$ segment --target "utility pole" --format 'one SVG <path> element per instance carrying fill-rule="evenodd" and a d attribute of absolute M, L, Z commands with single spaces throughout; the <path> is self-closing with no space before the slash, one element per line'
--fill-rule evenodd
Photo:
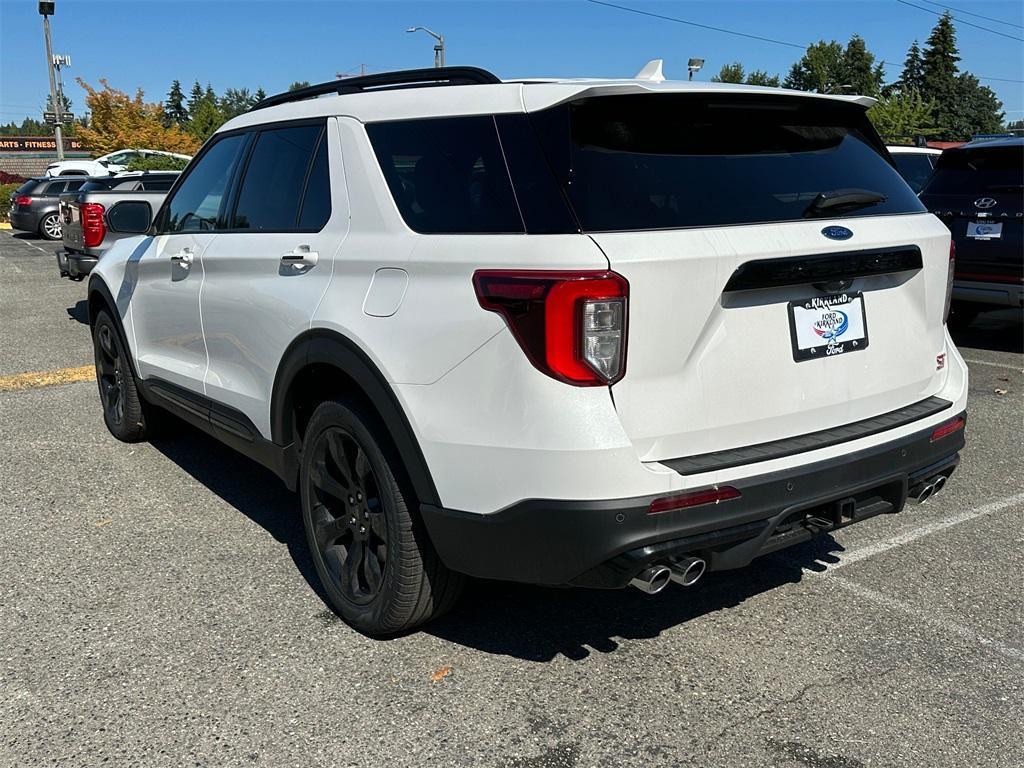
<path fill-rule="evenodd" d="M 64 150 L 62 132 L 62 105 L 59 100 L 54 69 L 54 60 L 52 49 L 49 16 L 53 14 L 55 9 L 55 1 L 40 0 L 38 7 L 40 13 L 43 17 L 43 22 L 51 102 L 56 116 L 54 131 L 57 157 L 58 161 L 64 161 Z"/>
<path fill-rule="evenodd" d="M 443 68 L 445 65 L 445 43 L 444 36 L 433 31 L 425 27 L 418 26 L 409 28 L 405 32 L 412 33 L 418 31 L 423 31 L 429 34 L 437 41 L 434 47 L 434 68 Z"/>

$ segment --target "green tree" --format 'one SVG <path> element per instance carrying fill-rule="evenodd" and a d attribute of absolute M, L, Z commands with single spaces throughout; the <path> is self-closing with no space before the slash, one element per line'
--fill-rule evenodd
<path fill-rule="evenodd" d="M 930 136 L 936 133 L 933 113 L 934 103 L 923 98 L 915 88 L 901 89 L 890 95 L 880 97 L 877 103 L 868 110 L 868 116 L 874 125 L 878 133 L 889 140 L 911 139 L 920 136 Z"/>
<path fill-rule="evenodd" d="M 711 82 L 734 83 L 743 83 L 745 78 L 745 71 L 743 66 L 739 61 L 722 65 L 719 73 L 711 77 Z"/>
<path fill-rule="evenodd" d="M 921 51 L 917 40 L 914 40 L 908 51 L 904 64 L 900 79 L 900 84 L 905 88 L 912 88 L 919 91 L 923 90 L 924 85 L 923 80 L 923 64 Z"/>
<path fill-rule="evenodd" d="M 267 96 L 265 90 L 261 87 L 256 90 L 253 97 L 254 99 L 254 103 L 264 100 Z"/>
<path fill-rule="evenodd" d="M 189 133 L 201 142 L 205 141 L 225 122 L 225 118 L 218 108 L 216 104 L 202 97 L 191 117 L 187 129 Z"/>
<path fill-rule="evenodd" d="M 969 139 L 975 134 L 1000 133 L 1004 128 L 1004 115 L 1001 102 L 989 87 L 981 85 L 977 77 L 969 73 L 963 73 L 956 77 L 952 107 L 942 116 L 940 127 L 946 130 L 948 136 L 956 140 Z"/>
<path fill-rule="evenodd" d="M 218 103 L 219 108 L 225 119 L 225 121 L 245 112 L 253 106 L 256 102 L 255 98 L 250 94 L 247 88 L 238 89 L 227 88 Z"/>
<path fill-rule="evenodd" d="M 185 106 L 183 93 L 180 81 L 175 79 L 172 83 L 165 102 L 164 109 L 164 116 L 165 124 L 168 128 L 172 125 L 183 126 L 187 124 L 188 120 L 188 112 Z"/>
<path fill-rule="evenodd" d="M 288 91 L 293 91 L 310 86 L 310 82 L 307 80 L 302 81 L 296 81 L 292 83 L 288 86 Z"/>
<path fill-rule="evenodd" d="M 844 89 L 852 93 L 874 96 L 880 93 L 884 77 L 884 72 L 881 64 L 875 64 L 875 56 L 868 50 L 864 40 L 860 36 L 855 34 L 850 39 L 843 54 L 841 71 Z"/>
<path fill-rule="evenodd" d="M 835 40 L 827 42 L 822 40 L 809 46 L 800 60 L 793 64 L 784 82 L 784 87 L 821 93 L 837 93 L 843 84 L 844 54 L 843 46 Z"/>
<path fill-rule="evenodd" d="M 191 89 L 187 105 L 187 109 L 190 116 L 194 114 L 203 99 L 204 93 L 197 79 Z"/>
<path fill-rule="evenodd" d="M 769 75 L 765 70 L 755 70 L 748 75 L 745 82 L 750 85 L 754 85 L 772 87 L 780 87 L 780 79 L 778 75 Z"/>
<path fill-rule="evenodd" d="M 921 78 L 921 91 L 936 101 L 936 119 L 940 126 L 947 124 L 951 119 L 950 111 L 955 101 L 956 83 L 959 57 L 956 42 L 956 36 L 951 15 L 947 12 L 940 18 L 926 42 L 922 57 Z"/>

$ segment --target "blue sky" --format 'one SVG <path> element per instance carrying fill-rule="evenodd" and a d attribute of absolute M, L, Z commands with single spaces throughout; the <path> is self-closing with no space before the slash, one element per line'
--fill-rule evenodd
<path fill-rule="evenodd" d="M 324 81 L 341 72 L 376 71 L 432 65 L 432 39 L 424 33 L 406 34 L 404 28 L 422 24 L 446 35 L 447 63 L 480 65 L 502 76 L 632 76 L 649 58 L 664 57 L 669 77 L 685 77 L 687 57 L 704 57 L 708 63 L 697 79 L 709 78 L 724 63 L 739 60 L 748 68 L 784 74 L 801 53 L 796 49 L 658 20 L 576 0 L 562 2 L 492 1 L 436 2 L 304 2 L 284 0 L 137 0 L 129 3 L 100 0 L 59 0 L 52 22 L 55 52 L 72 55 L 72 68 L 66 72 L 65 91 L 79 114 L 84 106 L 84 92 L 73 82 L 75 75 L 92 83 L 105 76 L 114 86 L 130 91 L 142 86 L 149 101 L 163 100 L 172 79 L 180 79 L 186 89 L 196 78 L 220 92 L 229 87 L 263 88 L 270 94 L 284 89 L 294 80 Z M 925 40 L 937 16 L 892 0 L 776 2 L 772 1 L 664 2 L 610 0 L 616 4 L 799 44 L 860 34 L 877 56 L 901 64 L 912 39 Z M 41 21 L 35 0 L 0 0 L 0 123 L 40 114 L 48 88 Z M 988 77 L 1024 81 L 1024 43 L 958 23 L 961 68 Z M 999 20 L 991 21 L 964 14 L 963 19 L 1017 37 L 1024 37 L 1024 3 L 953 0 L 953 7 Z M 1024 119 L 1024 83 L 985 80 L 1001 98 L 1009 119 Z M 900 65 L 887 68 L 889 80 L 899 75 Z M 940 10 L 924 0 L 909 0 L 919 6 Z"/>

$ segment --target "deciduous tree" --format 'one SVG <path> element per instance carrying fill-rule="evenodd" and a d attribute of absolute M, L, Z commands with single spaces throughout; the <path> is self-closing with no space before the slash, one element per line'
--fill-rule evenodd
<path fill-rule="evenodd" d="M 95 89 L 79 77 L 76 82 L 87 92 L 86 103 L 91 113 L 90 127 L 79 127 L 78 133 L 83 142 L 98 154 L 103 154 L 117 149 L 133 147 L 155 149 L 188 154 L 194 153 L 200 143 L 176 126 L 167 127 L 163 125 L 163 109 L 161 104 L 145 103 L 142 89 L 137 89 L 134 96 L 114 88 L 104 79 L 100 79 L 101 89 Z"/>

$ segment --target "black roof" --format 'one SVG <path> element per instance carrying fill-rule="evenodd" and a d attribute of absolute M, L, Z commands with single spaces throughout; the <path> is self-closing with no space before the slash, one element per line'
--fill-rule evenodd
<path fill-rule="evenodd" d="M 952 150 L 957 151 L 985 148 L 1015 148 L 1024 147 L 1024 137 L 1010 136 L 1003 137 L 979 138 L 973 140 Z"/>

